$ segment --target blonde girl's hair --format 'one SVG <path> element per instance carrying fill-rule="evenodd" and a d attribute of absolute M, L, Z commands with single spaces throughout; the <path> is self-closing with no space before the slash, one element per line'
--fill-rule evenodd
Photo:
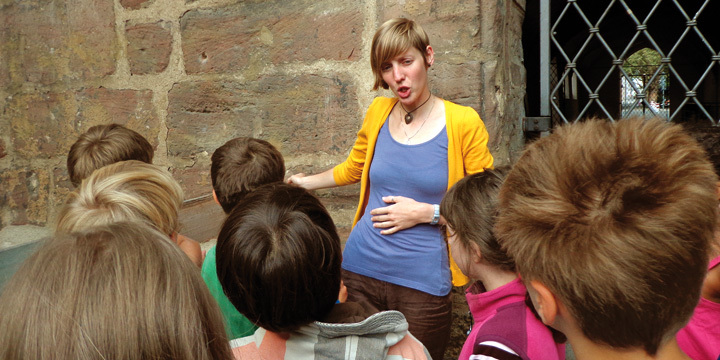
<path fill-rule="evenodd" d="M 225 333 L 219 309 L 194 265 L 164 234 L 145 224 L 121 222 L 76 233 L 59 235 L 46 241 L 22 265 L 6 285 L 0 299 L 0 359 L 231 359 L 232 355 Z"/>
<path fill-rule="evenodd" d="M 112 164 L 99 169 L 81 183 L 80 187 L 71 193 L 58 218 L 56 231 L 62 232 L 82 231 L 90 227 L 121 221 L 144 221 L 155 226 L 168 236 L 179 228 L 178 215 L 183 199 L 183 193 L 181 188 L 168 171 L 158 166 L 132 160 Z"/>
<path fill-rule="evenodd" d="M 375 79 L 373 90 L 377 90 L 379 88 L 388 89 L 388 85 L 382 78 L 382 64 L 397 56 L 413 47 L 419 50 L 423 57 L 425 64 L 429 66 L 426 49 L 429 45 L 429 37 L 418 23 L 412 20 L 401 18 L 394 18 L 387 21 L 380 26 L 374 35 L 371 48 L 371 66 Z"/>

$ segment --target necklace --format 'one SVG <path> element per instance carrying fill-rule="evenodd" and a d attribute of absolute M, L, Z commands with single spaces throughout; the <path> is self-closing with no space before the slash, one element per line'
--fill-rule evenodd
<path fill-rule="evenodd" d="M 409 144 L 410 140 L 418 134 L 423 127 L 425 123 L 426 123 L 428 119 L 430 114 L 434 108 L 434 106 L 435 102 L 433 102 L 431 106 L 430 110 L 427 114 L 423 122 L 418 129 L 412 136 L 408 136 L 408 134 L 405 130 L 405 128 L 401 126 L 402 129 L 406 137 L 406 144 Z M 427 101 L 426 99 L 426 103 L 429 99 L 429 97 Z M 406 114 L 406 118 L 407 120 L 407 116 Z M 417 110 L 417 109 L 418 108 L 414 109 Z"/>
<path fill-rule="evenodd" d="M 406 124 L 410 124 L 413 120 L 414 117 L 412 113 L 419 109 L 420 108 L 427 103 L 432 96 L 432 94 L 430 94 L 428 98 L 420 105 L 411 111 L 407 111 L 402 104 L 401 102 L 401 105 L 402 109 L 407 113 L 404 117 L 404 119 Z"/>

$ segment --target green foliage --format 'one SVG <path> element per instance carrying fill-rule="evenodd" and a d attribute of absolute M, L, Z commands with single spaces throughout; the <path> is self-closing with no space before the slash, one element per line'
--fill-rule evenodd
<path fill-rule="evenodd" d="M 636 52 L 627 58 L 624 63 L 623 68 L 629 75 L 653 74 L 661 64 L 661 55 L 656 51 L 649 48 L 645 48 Z"/>

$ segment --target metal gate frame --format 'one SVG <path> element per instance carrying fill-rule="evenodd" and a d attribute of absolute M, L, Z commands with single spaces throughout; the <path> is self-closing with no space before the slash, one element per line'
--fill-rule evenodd
<path fill-rule="evenodd" d="M 645 105 L 657 116 L 661 116 L 650 104 L 646 94 L 650 81 L 641 88 L 636 86 L 622 66 L 632 46 L 639 37 L 643 36 L 662 57 L 660 65 L 653 75 L 651 81 L 664 71 L 674 75 L 674 86 L 680 86 L 685 91 L 684 100 L 666 116 L 669 121 L 676 120 L 684 107 L 690 103 L 694 103 L 700 111 L 714 126 L 718 126 L 719 119 L 713 118 L 696 95 L 698 88 L 704 81 L 715 65 L 720 62 L 720 54 L 710 44 L 697 26 L 699 16 L 707 7 L 711 0 L 706 0 L 691 18 L 678 0 L 670 0 L 684 17 L 685 30 L 669 52 L 665 53 L 655 41 L 647 28 L 647 24 L 654 14 L 663 0 L 658 0 L 642 22 L 635 16 L 627 0 L 609 0 L 606 9 L 595 24 L 586 17 L 577 0 L 565 0 L 565 7 L 556 19 L 551 19 L 551 0 L 540 0 L 540 54 L 539 58 L 540 88 L 540 117 L 526 117 L 525 131 L 548 131 L 553 113 L 565 123 L 578 121 L 585 115 L 592 104 L 596 103 L 607 118 L 614 122 L 613 117 L 603 104 L 598 94 L 600 90 L 617 70 L 629 81 L 635 93 L 635 101 L 631 109 Z M 679 44 L 690 34 L 696 34 L 710 53 L 710 64 L 695 84 L 688 85 L 673 65 L 671 59 Z M 600 32 L 600 26 L 611 8 L 618 5 L 623 7 L 636 27 L 636 33 L 620 54 L 615 54 Z M 613 60 L 607 73 L 597 87 L 591 88 L 576 68 L 577 61 L 594 37 L 598 40 Z M 560 20 L 571 10 L 575 10 L 588 27 L 588 34 L 584 44 L 571 59 L 556 38 L 554 33 Z M 565 80 L 571 76 L 589 95 L 584 107 L 574 119 L 566 117 L 557 100 L 559 90 Z M 567 63 L 555 86 L 551 88 L 551 46 L 555 46 L 554 50 Z"/>

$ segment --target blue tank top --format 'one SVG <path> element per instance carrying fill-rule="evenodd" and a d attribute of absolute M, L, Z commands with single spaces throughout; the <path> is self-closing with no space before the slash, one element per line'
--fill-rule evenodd
<path fill-rule="evenodd" d="M 392 138 L 386 121 L 379 133 L 372 162 L 369 171 L 369 197 L 365 212 L 351 232 L 345 247 L 342 266 L 345 270 L 398 285 L 408 287 L 438 296 L 447 295 L 451 288 L 451 276 L 448 257 L 447 246 L 438 227 L 425 223 L 388 235 L 380 234 L 381 229 L 374 228 L 371 219 L 370 211 L 375 208 L 389 206 L 382 200 L 383 196 L 405 196 L 424 203 L 439 204 L 447 190 L 448 178 L 448 140 L 445 128 L 432 139 L 424 143 L 411 145 L 401 144 Z"/>

